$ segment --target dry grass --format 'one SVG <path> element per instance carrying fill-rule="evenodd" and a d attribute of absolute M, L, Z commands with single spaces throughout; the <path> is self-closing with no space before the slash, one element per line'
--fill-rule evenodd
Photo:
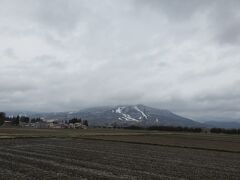
<path fill-rule="evenodd" d="M 33 129 L 11 128 L 0 128 L 0 139 L 11 138 L 76 138 L 97 139 L 110 141 L 114 141 L 134 143 L 138 143 L 156 145 L 175 147 L 179 147 L 201 149 L 205 149 L 223 151 L 236 152 L 240 152 L 240 136 L 238 135 L 209 134 L 199 133 L 183 133 L 165 132 L 157 131 L 135 130 L 113 129 L 88 129 L 84 130 L 78 129 Z"/>

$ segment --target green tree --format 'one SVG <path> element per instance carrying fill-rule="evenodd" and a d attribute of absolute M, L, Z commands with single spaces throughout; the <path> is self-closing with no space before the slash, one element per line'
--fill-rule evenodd
<path fill-rule="evenodd" d="M 6 117 L 4 112 L 0 112 L 0 126 L 4 124 L 5 120 Z"/>

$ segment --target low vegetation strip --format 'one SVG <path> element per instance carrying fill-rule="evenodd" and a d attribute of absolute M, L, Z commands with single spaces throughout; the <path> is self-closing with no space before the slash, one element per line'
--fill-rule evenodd
<path fill-rule="evenodd" d="M 153 131 L 139 130 L 135 131 L 135 130 L 114 129 L 87 129 L 83 130 L 75 129 L 46 129 L 18 128 L 0 128 L 0 138 L 26 138 L 30 137 L 51 138 L 57 137 L 62 138 L 80 137 L 84 136 L 105 135 L 139 135 L 146 134 L 159 133 L 161 132 Z"/>
<path fill-rule="evenodd" d="M 240 153 L 240 137 L 237 135 L 211 134 L 199 133 L 184 133 L 157 131 L 135 130 L 113 129 L 89 129 L 81 130 L 59 129 L 31 129 L 11 128 L 7 129 L 3 128 L 0 128 L 0 139 L 11 138 L 77 138 L 94 139 L 123 142 L 143 144 L 149 144 L 161 146 L 177 147 L 186 148 L 200 149 L 220 151 Z"/>

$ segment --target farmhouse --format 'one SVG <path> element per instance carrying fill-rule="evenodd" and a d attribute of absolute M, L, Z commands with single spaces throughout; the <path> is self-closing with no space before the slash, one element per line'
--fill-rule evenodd
<path fill-rule="evenodd" d="M 34 122 L 29 121 L 31 122 L 25 122 L 19 121 L 19 126 L 23 128 L 48 128 L 48 123 L 44 121 Z"/>
<path fill-rule="evenodd" d="M 69 123 L 68 126 L 68 128 L 75 129 L 87 129 L 86 125 L 84 125 L 81 123 Z"/>

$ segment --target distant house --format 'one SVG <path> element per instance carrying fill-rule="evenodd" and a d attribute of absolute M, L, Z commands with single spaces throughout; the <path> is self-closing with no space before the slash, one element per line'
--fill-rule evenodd
<path fill-rule="evenodd" d="M 46 122 L 42 121 L 38 122 L 35 123 L 35 128 L 48 128 L 48 124 Z"/>
<path fill-rule="evenodd" d="M 30 127 L 29 124 L 30 123 L 19 121 L 19 127 L 25 128 L 26 127 Z"/>
<path fill-rule="evenodd" d="M 80 122 L 82 121 L 73 122 L 69 123 L 69 122 L 56 119 L 48 119 L 50 120 L 40 119 L 40 117 L 38 121 L 31 121 L 31 119 L 28 121 L 19 121 L 19 127 L 26 128 L 45 128 L 60 129 L 64 129 L 68 128 L 75 129 L 87 129 L 87 126 L 83 123 Z M 10 120 L 9 125 L 11 122 Z M 85 122 L 84 120 L 83 122 Z M 7 122 L 6 123 L 7 125 Z"/>
<path fill-rule="evenodd" d="M 11 127 L 12 125 L 12 121 L 7 121 L 5 120 L 3 125 L 1 126 L 4 127 Z"/>
<path fill-rule="evenodd" d="M 80 123 L 69 123 L 68 126 L 68 128 L 73 129 L 87 129 L 87 126 L 84 125 Z"/>
<path fill-rule="evenodd" d="M 31 122 L 27 123 L 25 122 L 19 121 L 19 127 L 26 128 L 48 128 L 48 123 L 43 121 L 35 122 Z"/>
<path fill-rule="evenodd" d="M 48 124 L 48 128 L 51 128 L 58 129 L 62 128 L 62 124 L 54 123 L 55 122 L 51 122 L 49 123 Z"/>

